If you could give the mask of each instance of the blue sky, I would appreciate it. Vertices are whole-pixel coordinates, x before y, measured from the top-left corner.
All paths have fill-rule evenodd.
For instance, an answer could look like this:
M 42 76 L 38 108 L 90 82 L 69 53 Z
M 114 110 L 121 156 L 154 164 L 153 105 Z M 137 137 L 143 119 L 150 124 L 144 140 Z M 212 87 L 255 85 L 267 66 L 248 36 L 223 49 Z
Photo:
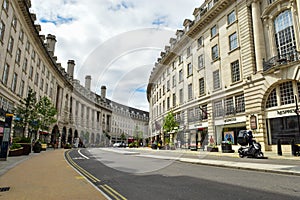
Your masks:
M 114 101 L 144 110 L 148 110 L 148 103 L 146 97 L 146 89 L 150 73 L 160 53 L 168 43 L 170 37 L 174 37 L 177 29 L 182 29 L 184 18 L 194 19 L 192 14 L 195 8 L 200 6 L 203 1 L 193 0 L 153 0 L 149 1 L 145 0 L 54 0 L 50 1 L 38 0 L 32 0 L 32 12 L 37 14 L 38 22 L 42 28 L 42 35 L 52 34 L 56 35 L 57 42 L 55 55 L 66 69 L 68 59 L 74 59 L 76 64 L 74 77 L 84 86 L 85 75 L 92 75 L 92 91 L 100 94 L 101 85 L 106 85 L 107 89 L 107 97 Z

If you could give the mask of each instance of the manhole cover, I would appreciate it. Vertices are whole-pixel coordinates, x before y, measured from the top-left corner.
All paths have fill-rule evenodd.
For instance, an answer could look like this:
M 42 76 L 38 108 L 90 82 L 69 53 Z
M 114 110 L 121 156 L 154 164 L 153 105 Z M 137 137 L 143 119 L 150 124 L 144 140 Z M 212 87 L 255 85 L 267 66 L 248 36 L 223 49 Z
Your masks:
M 2 187 L 1 189 L 0 187 L 0 192 L 2 192 L 9 191 L 10 187 Z

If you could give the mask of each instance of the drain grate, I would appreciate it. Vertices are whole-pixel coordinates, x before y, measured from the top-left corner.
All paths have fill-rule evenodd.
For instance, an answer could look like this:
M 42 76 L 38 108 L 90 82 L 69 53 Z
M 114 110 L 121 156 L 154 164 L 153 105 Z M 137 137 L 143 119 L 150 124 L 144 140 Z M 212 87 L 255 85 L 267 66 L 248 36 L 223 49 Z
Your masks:
M 4 192 L 9 191 L 10 187 L 2 187 L 1 189 L 0 187 L 0 192 Z

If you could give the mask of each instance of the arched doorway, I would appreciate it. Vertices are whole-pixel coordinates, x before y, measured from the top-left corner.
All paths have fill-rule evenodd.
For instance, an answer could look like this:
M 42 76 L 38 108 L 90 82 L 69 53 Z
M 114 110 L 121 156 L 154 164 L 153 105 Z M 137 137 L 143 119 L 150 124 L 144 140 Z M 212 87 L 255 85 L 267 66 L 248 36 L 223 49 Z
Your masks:
M 59 131 L 59 129 L 57 125 L 55 125 L 52 130 L 51 137 L 51 141 L 49 142 L 53 143 L 54 141 L 58 141 L 58 137 L 60 136 Z
M 66 141 L 70 144 L 73 144 L 72 138 L 73 139 L 72 129 L 70 128 L 68 132 L 68 141 Z
M 61 139 L 61 147 L 65 147 L 64 146 L 66 143 L 66 127 L 63 127 Z

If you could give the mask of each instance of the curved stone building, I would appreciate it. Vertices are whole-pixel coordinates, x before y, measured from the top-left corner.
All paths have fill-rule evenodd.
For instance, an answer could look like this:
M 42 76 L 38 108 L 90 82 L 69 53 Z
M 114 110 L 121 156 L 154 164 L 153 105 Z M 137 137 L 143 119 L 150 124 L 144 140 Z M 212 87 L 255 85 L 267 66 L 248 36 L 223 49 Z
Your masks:
M 186 149 L 196 144 L 200 148 L 200 143 L 207 144 L 212 141 L 218 145 L 229 137 L 234 141 L 234 149 L 238 147 L 236 139 L 239 130 L 246 129 L 253 130 L 255 138 L 262 144 L 264 150 L 277 151 L 277 143 L 279 139 L 283 145 L 283 151 L 290 151 L 292 139 L 300 144 L 299 111 L 295 112 L 300 95 L 299 69 L 300 65 L 300 22 L 299 17 L 300 3 L 296 0 L 250 0 L 246 1 L 236 0 L 206 0 L 203 4 L 194 10 L 194 20 L 185 19 L 183 25 L 185 29 L 176 31 L 176 37 L 170 39 L 170 43 L 161 54 L 151 73 L 147 90 L 147 95 L 150 106 L 150 119 L 149 126 L 152 139 L 163 138 L 170 133 L 164 135 L 162 129 L 163 119 L 169 111 L 173 112 L 180 126 L 172 132 L 175 133 L 174 142 Z
M 30 88 L 36 92 L 38 101 L 43 96 L 49 97 L 58 111 L 57 118 L 57 124 L 54 124 L 49 133 L 44 131 L 40 134 L 46 134 L 49 141 L 59 141 L 60 147 L 67 143 L 73 144 L 75 138 L 80 138 L 86 146 L 103 145 L 110 145 L 113 141 L 111 136 L 115 135 L 118 139 L 120 131 L 116 134 L 112 128 L 115 111 L 114 102 L 106 98 L 106 86 L 101 86 L 101 95 L 91 92 L 91 76 L 87 75 L 85 81 L 85 86 L 80 85 L 79 81 L 74 79 L 74 74 L 75 60 L 69 60 L 67 64 L 67 71 L 58 63 L 55 54 L 56 37 L 53 35 L 40 35 L 41 27 L 36 21 L 36 15 L 30 12 L 31 0 L 1 0 L 0 19 L 0 109 L 0 134 L 1 144 L 3 133 L 4 121 L 6 112 L 13 112 L 20 100 L 26 97 Z M 142 130 L 147 130 L 148 124 L 148 113 L 140 110 L 129 107 L 130 112 L 133 116 L 133 122 L 140 126 Z M 132 132 L 131 127 L 125 130 L 130 137 Z M 122 116 L 125 121 L 129 116 Z

